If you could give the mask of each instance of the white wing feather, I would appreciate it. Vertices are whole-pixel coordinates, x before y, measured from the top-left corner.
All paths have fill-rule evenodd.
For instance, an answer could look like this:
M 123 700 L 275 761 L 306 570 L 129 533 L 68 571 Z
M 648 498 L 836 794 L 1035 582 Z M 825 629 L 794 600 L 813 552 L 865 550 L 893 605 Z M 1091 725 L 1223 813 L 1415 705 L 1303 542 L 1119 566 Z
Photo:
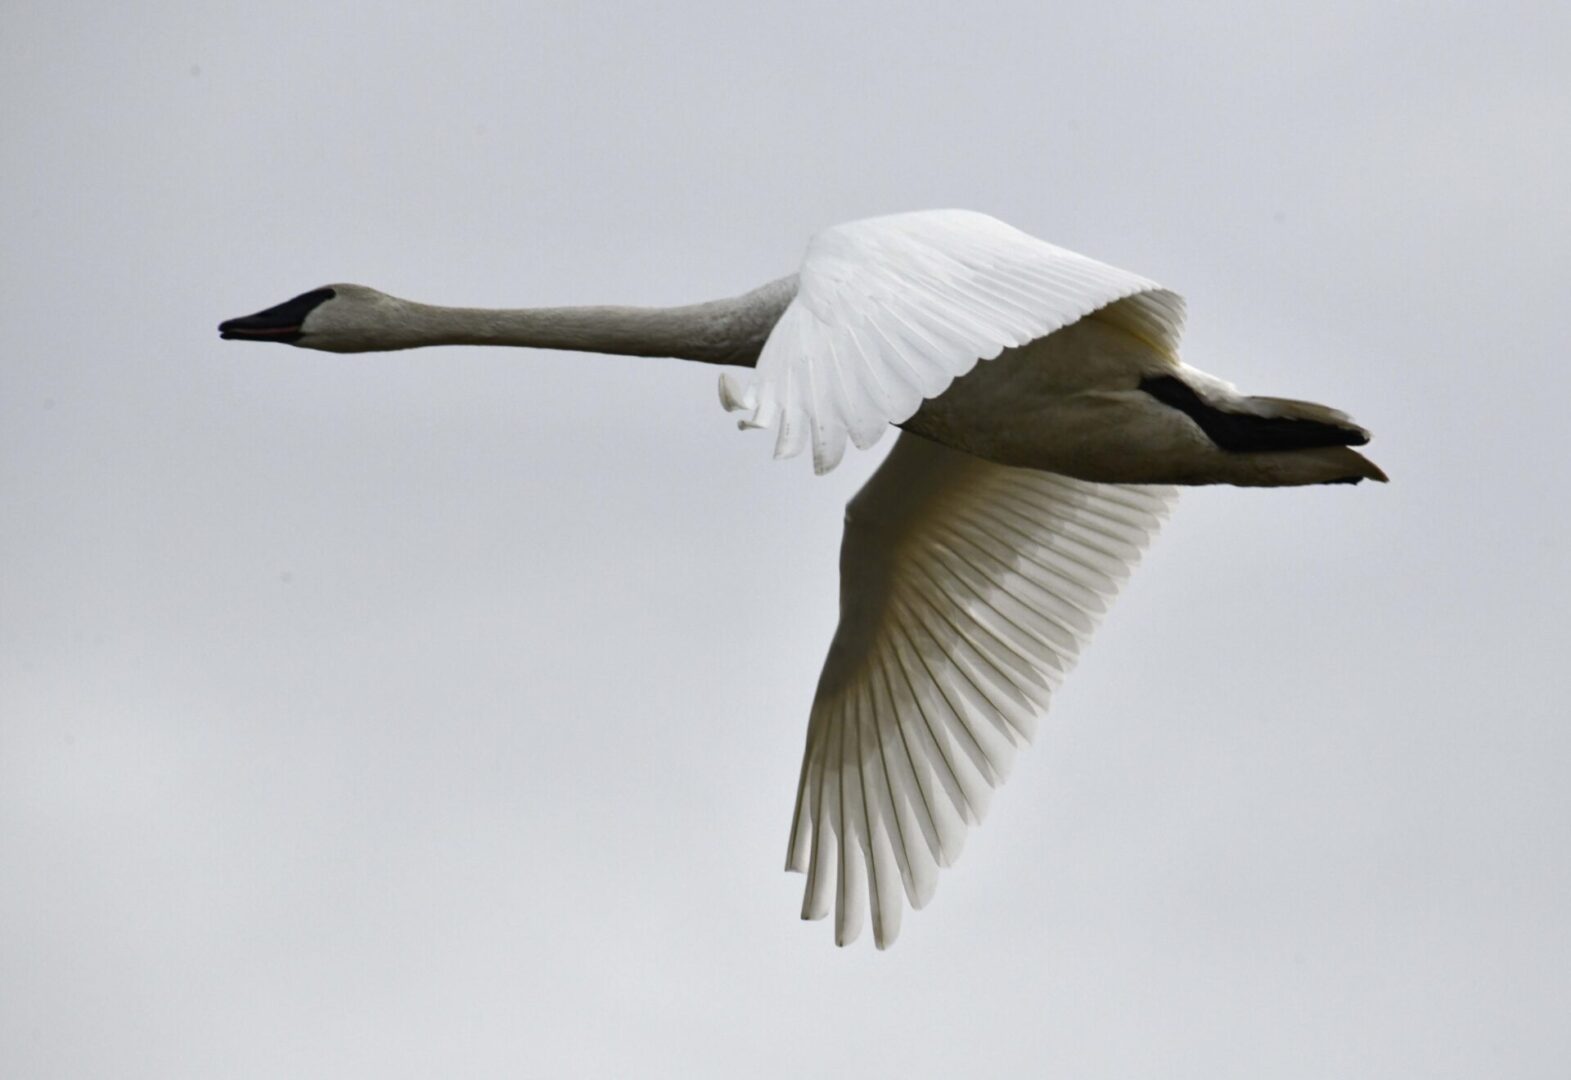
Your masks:
M 1119 321 L 1157 347 L 1174 353 L 1183 324 L 1183 300 L 1149 280 L 1033 238 L 985 214 L 944 209 L 857 221 L 827 229 L 811 239 L 799 276 L 798 292 L 770 334 L 751 378 L 722 375 L 721 398 L 727 408 L 748 412 L 740 426 L 777 429 L 776 457 L 793 456 L 811 441 L 816 471 L 826 472 L 841 460 L 847 438 L 863 449 L 879 440 L 887 426 L 909 420 L 924 399 L 936 396 L 977 363 L 1045 335 L 1118 301 Z
M 1004 467 L 905 433 L 848 508 L 841 558 L 841 616 L 812 708 L 786 867 L 807 873 L 803 918 L 821 918 L 835 908 L 837 944 L 855 940 L 870 900 L 875 940 L 882 949 L 898 935 L 904 896 L 919 909 L 933 894 L 938 867 L 951 864 L 960 852 L 966 827 L 981 821 L 991 791 L 1008 773 L 1015 750 L 1031 738 L 1053 692 L 1170 506 L 1173 489 L 1095 484 L 1044 472 Z

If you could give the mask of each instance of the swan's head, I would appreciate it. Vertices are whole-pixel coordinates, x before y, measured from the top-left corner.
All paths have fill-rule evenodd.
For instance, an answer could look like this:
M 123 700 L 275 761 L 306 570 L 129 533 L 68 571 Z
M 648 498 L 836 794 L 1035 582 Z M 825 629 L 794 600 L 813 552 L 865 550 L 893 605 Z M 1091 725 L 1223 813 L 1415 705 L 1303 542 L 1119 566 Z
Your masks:
M 377 351 L 407 347 L 407 303 L 363 285 L 337 284 L 317 288 L 259 312 L 220 323 L 218 328 L 222 339 L 276 342 L 335 352 Z

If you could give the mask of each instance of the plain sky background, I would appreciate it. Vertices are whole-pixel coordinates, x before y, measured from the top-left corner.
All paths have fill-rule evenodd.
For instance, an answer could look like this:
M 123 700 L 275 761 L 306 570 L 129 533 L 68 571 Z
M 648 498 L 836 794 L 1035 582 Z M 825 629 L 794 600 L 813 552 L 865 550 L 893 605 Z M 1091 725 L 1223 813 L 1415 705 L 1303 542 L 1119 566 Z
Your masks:
M 0 1076 L 23 1078 L 571 1076 L 1557 1077 L 1571 1076 L 1571 664 L 1567 286 L 1571 284 L 1571 9 L 1562 3 L 1088 4 L 101 3 L 4 3 L 0 86 Z M 1186 358 L 1253 391 L 1330 401 L 1371 427 L 1390 486 L 1187 494 L 961 859 L 891 952 L 834 948 L 830 926 L 797 921 L 802 878 L 781 871 L 808 704 L 834 622 L 841 509 L 889 443 L 819 479 L 719 410 L 713 368 L 656 360 L 456 349 L 348 357 L 218 341 L 214 324 L 342 279 L 429 301 L 478 304 L 675 303 L 733 294 L 790 271 L 816 228 L 864 215 L 937 206 L 966 206 L 1174 287 L 1190 299 Z

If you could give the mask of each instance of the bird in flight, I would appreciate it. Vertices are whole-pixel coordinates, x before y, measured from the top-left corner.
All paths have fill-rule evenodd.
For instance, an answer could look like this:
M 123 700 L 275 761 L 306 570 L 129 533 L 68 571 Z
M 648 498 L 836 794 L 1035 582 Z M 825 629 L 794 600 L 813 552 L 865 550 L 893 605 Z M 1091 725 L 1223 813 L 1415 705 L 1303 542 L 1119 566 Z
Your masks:
M 671 308 L 604 306 L 504 309 L 455 308 L 412 302 L 357 284 L 328 285 L 218 327 L 224 339 L 277 342 L 333 352 L 385 351 L 436 345 L 497 345 L 678 358 L 752 370 L 720 375 L 720 402 L 741 415 L 740 427 L 772 431 L 777 458 L 809 451 L 817 473 L 835 468 L 849 443 L 868 449 L 893 425 L 901 431 L 892 449 L 847 509 L 840 559 L 841 614 L 812 702 L 786 867 L 806 874 L 803 918 L 834 916 L 837 944 L 854 941 L 869 915 L 880 949 L 898 937 L 904 904 L 922 908 L 1010 768 L 1014 752 L 1030 740 L 1055 690 L 1184 485 L 1291 486 L 1386 480 L 1380 469 L 1356 450 L 1369 434 L 1336 409 L 1297 400 L 1251 396 L 1179 359 L 1184 301 L 1150 280 L 1051 245 L 978 212 L 944 210 L 900 214 L 837 225 L 813 236 L 798 272 L 734 298 Z

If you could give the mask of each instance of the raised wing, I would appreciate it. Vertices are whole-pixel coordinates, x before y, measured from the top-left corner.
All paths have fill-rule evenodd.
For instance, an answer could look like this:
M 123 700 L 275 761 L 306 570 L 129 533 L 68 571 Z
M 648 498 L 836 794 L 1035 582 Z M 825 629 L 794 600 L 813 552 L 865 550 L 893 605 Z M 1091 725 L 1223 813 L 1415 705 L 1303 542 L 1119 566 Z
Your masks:
M 767 339 L 753 377 L 721 376 L 721 399 L 728 409 L 748 412 L 740 426 L 777 429 L 776 457 L 794 456 L 811 440 L 815 470 L 827 473 L 842 457 L 847 436 L 862 449 L 875 443 L 889 424 L 909 420 L 923 399 L 936 396 L 978 362 L 1057 330 L 1091 312 L 1117 304 L 1107 313 L 1156 347 L 1175 353 L 1184 318 L 1182 298 L 1145 279 L 1036 239 L 984 214 L 944 209 L 857 221 L 827 229 L 812 239 L 799 275 L 798 292 Z
M 858 935 L 870 900 L 875 940 L 882 949 L 898 935 L 903 894 L 920 909 L 934 892 L 938 867 L 950 865 L 960 853 L 966 828 L 981 821 L 991 790 L 1006 778 L 1015 750 L 1029 740 L 1055 689 L 1169 508 L 1173 489 L 1096 484 L 1047 473 L 997 465 L 905 433 L 848 508 L 841 557 L 841 617 L 813 702 L 786 868 L 807 873 L 803 918 L 820 919 L 835 907 L 837 944 L 846 945 Z

